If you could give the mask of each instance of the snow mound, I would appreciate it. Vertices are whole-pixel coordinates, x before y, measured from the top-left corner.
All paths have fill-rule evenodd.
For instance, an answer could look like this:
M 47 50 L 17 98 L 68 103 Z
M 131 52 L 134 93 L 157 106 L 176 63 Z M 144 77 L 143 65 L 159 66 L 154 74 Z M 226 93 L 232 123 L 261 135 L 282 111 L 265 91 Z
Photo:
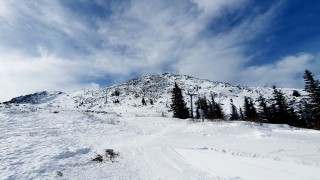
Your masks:
M 83 149 L 78 149 L 74 151 L 67 151 L 63 152 L 57 156 L 55 157 L 58 159 L 64 159 L 73 157 L 77 155 L 79 155 L 86 154 L 90 152 L 90 148 L 81 148 Z

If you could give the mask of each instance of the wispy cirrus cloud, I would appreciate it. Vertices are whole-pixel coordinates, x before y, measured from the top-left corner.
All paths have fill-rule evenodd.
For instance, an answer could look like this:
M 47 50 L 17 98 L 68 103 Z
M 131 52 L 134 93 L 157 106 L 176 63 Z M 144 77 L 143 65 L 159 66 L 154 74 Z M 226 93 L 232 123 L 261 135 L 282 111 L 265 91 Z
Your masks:
M 264 64 L 251 65 L 257 52 L 252 52 L 252 42 L 271 28 L 275 18 L 287 1 L 279 1 L 262 11 L 255 10 L 251 0 L 219 0 L 215 1 L 203 0 L 152 1 L 142 0 L 104 1 L 100 0 L 90 1 L 51 1 L 47 0 L 23 1 L 0 1 L 0 53 L 2 54 L 0 62 L 0 83 L 7 85 L 0 90 L 0 102 L 15 96 L 41 90 L 61 90 L 68 91 L 88 87 L 92 87 L 125 80 L 133 76 L 166 72 L 171 72 L 190 75 L 213 80 L 225 81 L 238 84 L 259 85 L 272 82 L 273 78 L 262 77 L 263 73 L 281 74 L 283 78 L 275 83 L 281 83 L 285 86 L 301 86 L 293 77 L 302 72 L 300 68 L 295 68 L 290 63 L 299 64 L 299 67 L 312 67 L 316 62 L 316 56 L 308 53 L 292 54 L 285 58 Z M 283 62 L 287 65 L 288 71 L 281 71 Z M 256 74 L 248 77 L 247 73 Z M 289 73 L 290 77 L 284 74 Z

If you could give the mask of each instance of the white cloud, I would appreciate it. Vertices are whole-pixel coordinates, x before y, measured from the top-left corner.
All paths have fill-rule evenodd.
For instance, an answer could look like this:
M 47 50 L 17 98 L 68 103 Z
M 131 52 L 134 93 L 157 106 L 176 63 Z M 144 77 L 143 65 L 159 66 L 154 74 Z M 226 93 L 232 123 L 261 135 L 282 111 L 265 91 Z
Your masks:
M 235 11 L 246 8 L 250 0 L 192 0 L 188 1 L 182 0 L 173 1 L 169 0 L 159 1 L 140 0 L 122 1 L 112 1 L 111 6 L 104 1 L 98 0 L 94 1 L 110 10 L 110 14 L 103 18 L 94 18 L 90 15 L 77 13 L 60 1 L 39 0 L 31 1 L 0 1 L 0 51 L 2 55 L 0 61 L 0 83 L 5 84 L 0 91 L 0 101 L 7 100 L 11 97 L 42 90 L 59 90 L 68 91 L 88 86 L 97 87 L 96 83 L 90 83 L 107 76 L 115 79 L 105 81 L 114 82 L 121 81 L 129 78 L 131 74 L 153 74 L 168 71 L 195 76 L 207 79 L 255 85 L 271 81 L 269 77 L 254 78 L 245 74 L 252 73 L 259 76 L 269 71 L 282 77 L 275 83 L 285 83 L 284 85 L 292 86 L 297 84 L 295 80 L 284 73 L 294 74 L 299 71 L 300 66 L 305 68 L 314 62 L 312 55 L 304 54 L 287 58 L 290 60 L 278 60 L 282 63 L 248 68 L 244 66 L 252 59 L 245 54 L 246 44 L 268 29 L 273 18 L 282 5 L 281 1 L 262 14 L 246 19 L 238 25 L 225 32 L 214 34 L 207 31 L 208 25 L 222 14 L 224 10 Z M 300 64 L 295 67 L 292 62 Z
M 262 65 L 258 66 L 254 66 L 250 67 L 243 71 L 241 75 L 242 77 L 242 81 L 252 85 L 265 85 L 266 83 L 271 86 L 272 85 L 283 87 L 298 87 L 303 88 L 304 83 L 303 76 L 305 69 L 308 69 L 312 71 L 317 70 L 317 67 L 320 67 L 320 63 L 319 59 L 311 54 L 303 53 L 295 56 L 291 55 L 277 61 L 271 64 Z
M 82 82 L 78 80 L 82 78 L 87 74 L 82 71 L 86 68 L 82 66 L 86 63 L 81 63 L 73 61 L 69 61 L 46 54 L 43 56 L 35 58 L 29 57 L 23 57 L 18 51 L 13 54 L 9 54 L 2 56 L 0 71 L 0 83 L 3 84 L 0 93 L 1 101 L 5 101 L 10 99 L 15 96 L 31 93 L 44 90 L 68 90 L 66 91 L 78 90 L 84 87 L 89 88 L 97 88 L 100 86 L 98 84 L 87 82 Z
M 132 1 L 126 10 L 113 14 L 111 21 L 109 20 L 99 22 L 99 31 L 101 35 L 106 43 L 106 49 L 111 48 L 111 52 L 106 50 L 97 54 L 98 59 L 105 59 L 98 62 L 103 62 L 107 61 L 108 66 L 115 71 L 121 74 L 128 74 L 128 72 L 143 71 L 152 72 L 167 68 L 174 72 L 193 75 L 205 78 L 218 78 L 222 80 L 231 80 L 231 73 L 226 70 L 237 70 L 241 64 L 246 60 L 241 54 L 241 47 L 231 47 L 239 42 L 234 35 L 232 37 L 212 36 L 205 35 L 206 28 L 210 20 L 218 16 L 221 8 L 244 6 L 240 1 L 218 1 L 211 2 L 211 6 L 206 6 L 207 1 L 194 1 L 191 3 L 179 1 L 170 2 L 162 1 L 153 2 L 147 1 Z M 241 38 L 240 32 L 230 32 Z M 114 51 L 120 50 L 119 55 L 115 55 Z M 117 58 L 117 62 L 113 61 Z M 243 3 L 247 1 L 241 1 Z M 245 27 L 240 28 L 245 29 Z
M 219 11 L 223 8 L 235 8 L 240 5 L 243 4 L 247 4 L 249 0 L 214 0 L 216 1 L 208 0 L 190 0 L 196 4 L 199 10 L 203 11 L 204 15 L 210 17 L 219 15 Z

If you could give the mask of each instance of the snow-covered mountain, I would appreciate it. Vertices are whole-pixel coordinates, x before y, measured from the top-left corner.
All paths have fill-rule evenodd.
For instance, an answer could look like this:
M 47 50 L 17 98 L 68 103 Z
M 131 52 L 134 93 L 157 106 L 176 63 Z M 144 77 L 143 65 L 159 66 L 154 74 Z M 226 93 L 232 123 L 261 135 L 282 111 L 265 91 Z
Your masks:
M 170 74 L 141 77 L 123 84 L 102 89 L 81 91 L 68 94 L 56 92 L 43 92 L 17 98 L 9 103 L 0 104 L 0 177 L 5 180 L 18 179 L 126 179 L 130 180 L 151 179 L 249 179 L 319 179 L 320 165 L 320 131 L 293 127 L 281 124 L 265 124 L 243 121 L 206 121 L 198 123 L 189 119 L 185 120 L 171 118 L 172 114 L 168 112 L 173 85 L 176 81 L 185 92 L 197 93 L 201 96 L 216 94 L 216 101 L 222 103 L 225 111 L 230 111 L 229 99 L 232 98 L 237 106 L 242 106 L 244 95 L 256 99 L 261 93 L 267 98 L 272 96 L 272 88 L 260 87 L 233 86 L 229 84 Z M 293 89 L 281 89 L 291 102 L 299 102 L 302 97 L 292 97 Z M 142 96 L 146 99 L 148 105 L 142 106 Z M 154 100 L 154 105 L 150 105 L 150 99 Z M 189 97 L 185 96 L 185 100 L 189 101 Z M 112 103 L 118 99 L 120 103 Z M 297 90 L 303 95 L 303 90 Z M 116 155 L 112 158 L 112 151 Z M 156 117 L 164 115 L 168 117 Z M 95 160 L 100 157 L 101 161 Z
M 45 92 L 37 93 L 12 99 L 9 103 L 15 103 L 22 104 L 26 103 L 39 104 L 36 106 L 47 106 L 52 108 L 56 107 L 68 109 L 75 109 L 91 111 L 106 112 L 112 112 L 121 114 L 134 113 L 138 116 L 170 116 L 169 108 L 171 101 L 171 91 L 175 82 L 183 89 L 185 100 L 190 104 L 190 97 L 186 94 L 197 94 L 194 98 L 206 96 L 209 100 L 212 94 L 215 98 L 215 101 L 221 103 L 225 113 L 228 114 L 230 110 L 230 100 L 232 97 L 234 104 L 238 107 L 243 106 L 244 96 L 251 97 L 254 101 L 262 94 L 267 100 L 272 97 L 273 88 L 269 87 L 251 87 L 239 85 L 235 86 L 227 83 L 205 80 L 183 75 L 176 75 L 168 73 L 156 75 L 145 76 L 138 79 L 133 79 L 124 84 L 116 85 L 110 87 L 93 90 L 83 90 L 67 94 L 59 92 Z M 285 95 L 290 105 L 297 105 L 306 93 L 302 89 L 284 88 L 279 88 Z M 303 96 L 297 97 L 292 95 L 295 89 Z M 141 102 L 144 96 L 148 106 L 143 106 Z M 152 99 L 153 105 L 149 104 Z M 119 103 L 113 103 L 117 101 L 118 99 Z

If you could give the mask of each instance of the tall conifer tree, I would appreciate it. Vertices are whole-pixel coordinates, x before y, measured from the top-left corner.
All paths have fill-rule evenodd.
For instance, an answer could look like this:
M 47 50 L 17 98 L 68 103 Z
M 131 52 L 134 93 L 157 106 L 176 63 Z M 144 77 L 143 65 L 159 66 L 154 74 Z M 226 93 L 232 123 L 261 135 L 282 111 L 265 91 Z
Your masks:
M 273 113 L 273 119 L 274 123 L 283 124 L 293 125 L 296 124 L 297 119 L 298 119 L 296 114 L 292 108 L 290 108 L 284 95 L 282 92 L 274 87 L 273 98 L 274 98 L 273 111 L 270 112 Z
M 252 121 L 256 121 L 258 119 L 257 115 L 256 108 L 255 108 L 251 98 L 245 96 L 244 101 L 244 119 L 247 120 Z
M 313 75 L 309 70 L 305 70 L 304 76 L 305 86 L 305 92 L 306 90 L 309 94 L 308 97 L 309 95 L 308 103 L 305 104 L 304 108 L 305 110 L 304 117 L 306 121 L 312 123 L 315 129 L 320 129 L 320 81 L 313 78 L 315 77 Z
M 171 109 L 173 112 L 173 117 L 180 118 L 180 119 L 184 119 L 189 118 L 189 109 L 187 107 L 182 94 L 182 91 L 178 86 L 176 82 L 172 91 L 172 96 L 171 101 L 172 99 Z
M 233 101 L 234 100 L 230 99 L 231 111 L 230 120 L 239 120 L 239 118 L 240 118 L 236 107 L 233 103 Z
M 258 112 L 258 116 L 260 117 L 260 121 L 269 122 L 271 114 L 270 116 L 270 109 L 267 105 L 266 100 L 261 94 L 258 98 L 259 105 L 257 106 L 259 107 Z

